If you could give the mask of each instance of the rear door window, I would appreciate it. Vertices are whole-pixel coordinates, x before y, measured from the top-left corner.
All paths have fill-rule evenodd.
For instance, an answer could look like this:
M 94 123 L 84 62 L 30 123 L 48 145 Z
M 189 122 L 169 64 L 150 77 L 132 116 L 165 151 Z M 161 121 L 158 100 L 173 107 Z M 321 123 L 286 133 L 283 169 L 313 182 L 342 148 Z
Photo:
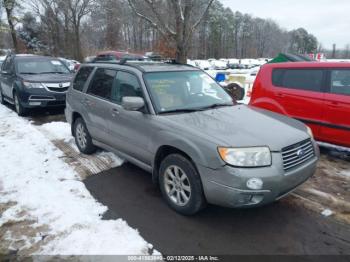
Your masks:
M 76 76 L 73 84 L 73 88 L 78 91 L 83 91 L 85 84 L 87 81 L 94 68 L 92 67 L 82 67 L 79 71 Z
M 113 85 L 117 71 L 112 69 L 98 68 L 95 73 L 92 81 L 87 91 L 87 93 L 104 99 L 110 100 L 111 98 L 111 94 Z
M 330 92 L 334 94 L 346 95 L 350 95 L 350 70 L 332 70 L 331 73 L 331 88 Z
M 273 80 L 273 85 L 280 87 L 317 92 L 321 92 L 323 83 L 323 77 L 324 73 L 323 70 L 317 69 L 277 69 L 273 71 L 272 82 Z

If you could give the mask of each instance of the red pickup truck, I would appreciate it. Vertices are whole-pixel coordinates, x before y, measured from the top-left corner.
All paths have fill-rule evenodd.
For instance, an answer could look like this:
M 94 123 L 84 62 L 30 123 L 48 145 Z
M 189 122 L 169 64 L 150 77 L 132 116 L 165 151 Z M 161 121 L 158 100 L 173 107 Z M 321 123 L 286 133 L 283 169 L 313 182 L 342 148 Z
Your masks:
M 316 139 L 320 141 L 331 143 L 347 147 L 350 147 L 350 63 L 332 63 L 310 62 L 298 62 L 292 63 L 268 64 L 262 67 L 258 75 L 254 84 L 250 105 L 279 113 L 299 120 L 307 124 L 312 130 Z

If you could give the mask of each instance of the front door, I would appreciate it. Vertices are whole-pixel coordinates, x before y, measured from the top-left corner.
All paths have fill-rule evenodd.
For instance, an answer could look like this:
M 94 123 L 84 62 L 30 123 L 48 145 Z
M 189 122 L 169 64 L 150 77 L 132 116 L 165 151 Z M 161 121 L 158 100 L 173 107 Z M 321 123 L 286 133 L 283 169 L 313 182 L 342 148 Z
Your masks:
M 322 136 L 322 140 L 328 142 L 350 147 L 350 69 L 339 69 L 335 70 L 330 70 L 330 82 L 328 91 L 325 95 L 325 124 L 322 128 L 321 132 Z
M 137 76 L 129 72 L 119 71 L 117 74 L 113 87 L 111 97 L 111 101 L 115 104 L 110 108 L 109 119 L 111 138 L 111 142 L 115 148 L 119 148 L 122 152 L 127 154 L 148 165 L 151 165 L 152 155 L 149 149 L 153 132 L 152 131 L 152 116 L 146 113 L 135 111 L 125 111 L 121 105 L 123 97 L 143 97 L 143 94 L 141 86 Z

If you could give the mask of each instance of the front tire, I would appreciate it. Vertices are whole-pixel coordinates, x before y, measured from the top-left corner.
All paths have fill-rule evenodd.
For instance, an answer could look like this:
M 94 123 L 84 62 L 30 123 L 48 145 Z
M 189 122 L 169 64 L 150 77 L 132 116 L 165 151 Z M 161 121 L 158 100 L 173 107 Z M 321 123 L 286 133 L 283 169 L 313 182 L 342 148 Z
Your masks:
M 96 147 L 93 145 L 91 135 L 90 135 L 85 123 L 83 119 L 82 118 L 78 118 L 74 123 L 74 131 L 75 141 L 79 151 L 87 155 L 92 154 L 96 151 Z
M 177 154 L 173 154 L 168 156 L 162 161 L 159 172 L 160 172 L 159 179 L 161 192 L 168 205 L 177 212 L 183 215 L 194 215 L 204 208 L 206 203 L 201 182 L 200 177 L 193 164 L 188 159 L 181 155 Z
M 1 105 L 5 104 L 5 101 L 3 95 L 1 85 L 0 87 L 0 104 L 3 104 Z
M 18 116 L 25 116 L 27 113 L 27 109 L 24 107 L 22 105 L 18 95 L 15 91 L 13 95 L 14 101 L 15 111 L 17 112 Z

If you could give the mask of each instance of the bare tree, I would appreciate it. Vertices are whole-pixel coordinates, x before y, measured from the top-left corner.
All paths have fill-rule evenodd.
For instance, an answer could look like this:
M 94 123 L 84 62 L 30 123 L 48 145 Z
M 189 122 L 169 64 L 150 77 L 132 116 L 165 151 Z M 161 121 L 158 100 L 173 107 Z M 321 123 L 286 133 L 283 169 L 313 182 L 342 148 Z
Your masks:
M 93 6 L 93 5 L 95 1 L 93 0 L 63 0 L 62 4 L 64 8 L 67 12 L 68 14 L 67 18 L 71 24 L 72 25 L 74 37 L 73 36 L 74 50 L 74 55 L 75 59 L 79 60 L 83 60 L 83 56 L 81 47 L 80 32 L 82 21 L 82 19 L 86 16 L 91 13 Z
M 16 34 L 15 25 L 14 10 L 18 3 L 16 0 L 3 0 L 3 5 L 5 9 L 7 15 L 7 19 L 9 26 L 12 39 L 14 48 L 17 53 L 19 50 L 17 38 Z
M 170 43 L 174 43 L 176 54 L 175 60 L 181 63 L 186 63 L 187 59 L 190 40 L 194 32 L 201 22 L 203 18 L 208 11 L 214 0 L 201 1 L 195 0 L 166 0 L 165 3 L 168 10 L 165 14 L 161 12 L 161 9 L 165 7 L 159 1 L 153 0 L 141 0 L 143 1 L 128 0 L 130 6 L 136 15 L 148 22 L 156 29 L 158 30 L 164 39 Z M 141 2 L 145 8 L 139 8 Z M 197 10 L 201 10 L 200 14 Z

